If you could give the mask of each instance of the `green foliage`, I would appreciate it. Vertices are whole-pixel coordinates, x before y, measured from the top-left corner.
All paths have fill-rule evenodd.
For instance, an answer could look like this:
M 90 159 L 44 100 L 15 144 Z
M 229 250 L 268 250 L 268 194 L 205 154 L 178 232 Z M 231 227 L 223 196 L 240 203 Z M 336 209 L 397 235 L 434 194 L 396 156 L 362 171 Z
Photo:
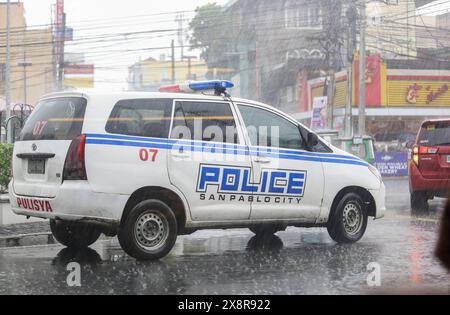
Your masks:
M 1 191 L 5 190 L 7 185 L 8 185 L 10 178 L 9 176 L 10 172 L 10 166 L 13 153 L 13 145 L 9 144 L 0 144 L 0 191 Z
M 196 9 L 196 14 L 190 24 L 191 35 L 190 40 L 191 49 L 200 49 L 202 52 L 201 57 L 209 63 L 213 63 L 226 52 L 229 45 L 229 41 L 233 38 L 230 32 L 231 19 L 228 13 L 223 8 L 223 7 L 214 3 L 209 3 Z

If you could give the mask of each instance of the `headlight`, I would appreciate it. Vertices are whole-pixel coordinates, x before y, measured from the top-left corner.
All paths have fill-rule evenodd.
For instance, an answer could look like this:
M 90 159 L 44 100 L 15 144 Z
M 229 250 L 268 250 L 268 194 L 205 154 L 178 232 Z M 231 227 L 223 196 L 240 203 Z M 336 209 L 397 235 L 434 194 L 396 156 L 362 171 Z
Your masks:
M 369 165 L 368 167 L 371 172 L 381 181 L 382 181 L 382 177 L 381 174 L 377 168 L 372 165 Z

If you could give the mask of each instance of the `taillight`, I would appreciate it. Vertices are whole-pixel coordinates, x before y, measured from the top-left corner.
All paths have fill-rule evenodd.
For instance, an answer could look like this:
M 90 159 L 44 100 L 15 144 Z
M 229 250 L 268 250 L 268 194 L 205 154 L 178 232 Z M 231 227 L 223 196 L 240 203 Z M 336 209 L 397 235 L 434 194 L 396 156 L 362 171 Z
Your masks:
M 412 158 L 413 160 L 416 165 L 419 165 L 420 155 L 430 155 L 437 154 L 438 152 L 438 148 L 422 146 L 415 146 L 413 147 Z
M 87 180 L 87 175 L 85 165 L 85 149 L 86 135 L 81 135 L 73 140 L 68 151 L 64 167 L 63 176 L 63 180 Z
M 412 159 L 414 163 L 418 166 L 419 164 L 419 148 L 418 146 L 414 146 L 412 152 Z
M 438 150 L 438 148 L 429 147 L 421 146 L 419 148 L 419 153 L 420 155 L 425 154 L 437 154 Z

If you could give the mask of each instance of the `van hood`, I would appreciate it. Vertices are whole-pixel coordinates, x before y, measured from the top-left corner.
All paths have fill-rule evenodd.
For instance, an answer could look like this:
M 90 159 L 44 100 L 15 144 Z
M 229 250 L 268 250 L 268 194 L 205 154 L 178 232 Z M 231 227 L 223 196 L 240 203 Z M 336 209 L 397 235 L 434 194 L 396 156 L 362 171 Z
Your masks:
M 346 156 L 350 158 L 350 157 L 362 162 L 366 163 L 368 162 L 359 157 L 347 152 L 332 145 L 329 145 L 333 150 L 335 154 Z

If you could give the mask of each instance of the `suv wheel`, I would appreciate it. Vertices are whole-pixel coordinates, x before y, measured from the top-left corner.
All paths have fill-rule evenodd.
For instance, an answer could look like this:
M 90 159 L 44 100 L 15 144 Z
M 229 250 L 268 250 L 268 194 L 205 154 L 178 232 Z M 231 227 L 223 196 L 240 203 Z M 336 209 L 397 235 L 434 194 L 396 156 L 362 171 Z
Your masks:
M 97 241 L 101 234 L 100 230 L 94 227 L 86 225 L 79 224 L 75 224 L 62 221 L 50 220 L 50 225 L 51 231 L 55 239 L 61 244 L 65 246 L 70 248 L 83 249 L 88 247 Z
M 340 201 L 332 213 L 329 221 L 327 225 L 328 232 L 331 238 L 338 243 L 354 243 L 360 240 L 363 236 L 367 228 L 368 218 L 366 207 L 360 196 L 354 193 L 347 193 Z
M 129 255 L 139 260 L 149 261 L 150 260 L 157 260 L 166 256 L 172 250 L 177 238 L 177 222 L 173 211 L 163 202 L 156 200 L 148 200 L 140 203 L 133 208 L 119 230 L 118 237 L 119 242 L 123 250 Z
M 425 192 L 412 192 L 411 195 L 411 209 L 413 213 L 425 212 L 429 210 L 428 200 L 427 195 Z

